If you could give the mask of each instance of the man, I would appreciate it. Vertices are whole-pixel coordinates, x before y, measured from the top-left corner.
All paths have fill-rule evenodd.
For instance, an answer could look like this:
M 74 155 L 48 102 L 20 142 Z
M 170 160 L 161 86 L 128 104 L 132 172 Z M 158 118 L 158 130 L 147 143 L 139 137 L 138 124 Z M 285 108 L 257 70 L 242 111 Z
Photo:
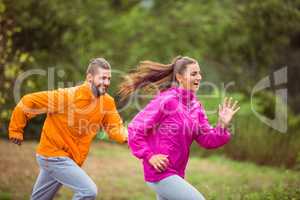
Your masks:
M 47 114 L 42 131 L 36 157 L 40 168 L 40 172 L 33 189 L 31 200 L 44 200 L 53 199 L 54 195 L 63 184 L 74 191 L 73 200 L 90 199 L 95 199 L 97 194 L 97 187 L 90 177 L 80 168 L 86 158 L 93 138 L 101 127 L 106 131 L 110 138 L 120 143 L 127 142 L 127 136 L 121 119 L 117 111 L 113 98 L 106 93 L 110 84 L 111 74 L 111 68 L 109 63 L 103 58 L 96 58 L 91 61 L 86 72 L 86 81 L 81 85 L 75 87 L 27 94 L 22 98 L 13 111 L 9 127 L 9 137 L 12 142 L 20 145 L 23 140 L 23 130 L 26 125 L 28 120 L 36 115 L 44 113 Z

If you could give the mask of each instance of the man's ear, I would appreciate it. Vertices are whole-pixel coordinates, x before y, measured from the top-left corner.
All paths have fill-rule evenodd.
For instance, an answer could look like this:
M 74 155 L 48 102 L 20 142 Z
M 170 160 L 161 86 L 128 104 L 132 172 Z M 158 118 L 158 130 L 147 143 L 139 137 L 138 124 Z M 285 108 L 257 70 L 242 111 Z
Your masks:
M 86 75 L 86 81 L 90 83 L 92 82 L 93 78 L 92 73 L 91 75 L 90 73 Z

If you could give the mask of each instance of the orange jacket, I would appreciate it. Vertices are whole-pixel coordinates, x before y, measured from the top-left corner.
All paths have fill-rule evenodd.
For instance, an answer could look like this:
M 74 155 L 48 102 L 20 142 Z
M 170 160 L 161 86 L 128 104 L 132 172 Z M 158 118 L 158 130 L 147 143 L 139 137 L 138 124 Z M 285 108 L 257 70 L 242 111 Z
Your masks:
M 79 86 L 49 91 L 38 92 L 25 95 L 17 105 L 13 111 L 9 126 L 9 138 L 13 137 L 23 140 L 23 130 L 26 125 L 28 120 L 38 114 L 47 113 L 42 131 L 39 145 L 37 149 L 37 153 L 47 157 L 52 156 L 67 156 L 72 158 L 80 167 L 86 158 L 92 140 L 101 127 L 105 130 L 110 138 L 120 143 L 126 142 L 127 136 L 121 119 L 117 111 L 114 100 L 110 95 L 106 94 L 97 98 L 93 95 L 87 81 L 85 83 Z

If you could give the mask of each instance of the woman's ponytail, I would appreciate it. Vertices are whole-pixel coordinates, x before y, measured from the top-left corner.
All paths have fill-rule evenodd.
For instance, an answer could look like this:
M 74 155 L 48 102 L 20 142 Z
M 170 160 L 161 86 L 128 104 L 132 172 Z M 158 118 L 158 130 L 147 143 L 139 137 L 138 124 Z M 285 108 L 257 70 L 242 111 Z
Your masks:
M 124 76 L 124 82 L 119 86 L 119 90 L 118 95 L 121 101 L 125 100 L 129 97 L 138 89 L 150 90 L 153 89 L 158 89 L 161 91 L 169 88 L 177 83 L 176 76 L 175 78 L 176 73 L 183 73 L 185 69 L 186 65 L 198 62 L 192 58 L 186 57 L 178 56 L 174 58 L 170 64 L 163 64 L 151 61 L 143 61 L 138 65 L 137 69 L 129 73 L 128 75 Z

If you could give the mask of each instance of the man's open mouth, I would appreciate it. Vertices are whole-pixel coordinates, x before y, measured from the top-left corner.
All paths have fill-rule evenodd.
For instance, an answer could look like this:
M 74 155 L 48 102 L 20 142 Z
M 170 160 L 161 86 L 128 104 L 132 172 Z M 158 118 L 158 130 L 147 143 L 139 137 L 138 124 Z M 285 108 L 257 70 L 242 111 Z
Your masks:
M 101 93 L 106 92 L 108 88 L 108 87 L 103 86 L 99 86 L 98 89 Z

